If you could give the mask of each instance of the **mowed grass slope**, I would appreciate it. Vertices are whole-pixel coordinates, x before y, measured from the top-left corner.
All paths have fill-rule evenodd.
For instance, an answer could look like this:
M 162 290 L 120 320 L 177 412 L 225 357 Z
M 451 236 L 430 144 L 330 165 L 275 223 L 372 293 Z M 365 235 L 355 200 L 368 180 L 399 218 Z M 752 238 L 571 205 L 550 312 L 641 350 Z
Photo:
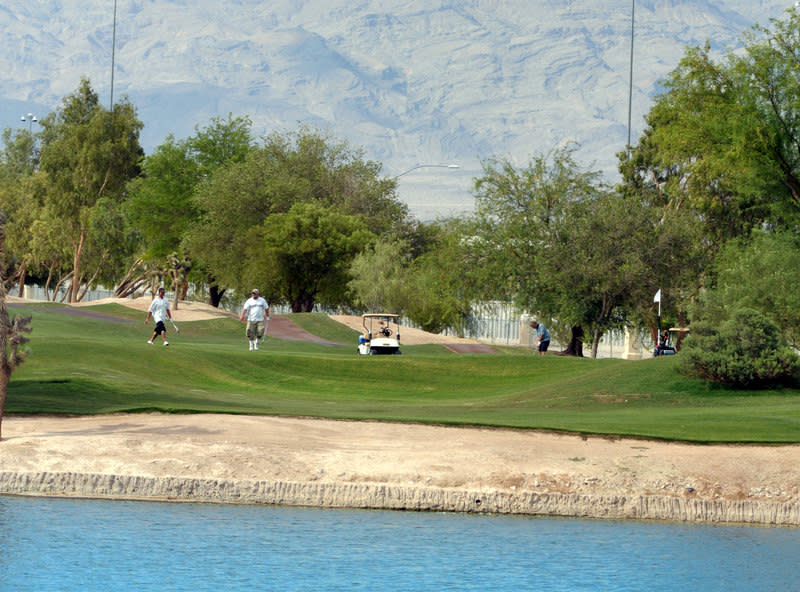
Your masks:
M 10 414 L 90 414 L 145 411 L 265 414 L 526 428 L 705 442 L 800 442 L 800 390 L 736 391 L 684 378 L 675 371 L 676 357 L 635 361 L 577 359 L 552 355 L 541 357 L 523 348 L 501 348 L 501 354 L 454 354 L 438 345 L 404 346 L 402 356 L 356 356 L 357 333 L 323 315 L 292 315 L 294 321 L 316 335 L 341 347 L 268 338 L 259 352 L 248 352 L 243 323 L 230 319 L 179 323 L 180 333 L 169 332 L 170 347 L 146 344 L 154 324 L 143 325 L 144 313 L 114 304 L 78 309 L 56 305 L 13 306 L 11 314 L 33 314 L 29 358 L 12 376 L 6 412 Z M 106 314 L 108 318 L 96 318 L 87 314 Z

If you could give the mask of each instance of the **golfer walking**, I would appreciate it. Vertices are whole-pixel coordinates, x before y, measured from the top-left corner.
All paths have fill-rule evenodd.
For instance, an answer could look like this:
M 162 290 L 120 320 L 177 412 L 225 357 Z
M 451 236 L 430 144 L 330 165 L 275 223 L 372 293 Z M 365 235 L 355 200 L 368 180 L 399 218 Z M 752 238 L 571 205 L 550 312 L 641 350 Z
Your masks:
M 260 294 L 258 289 L 253 289 L 251 296 L 244 304 L 240 317 L 240 321 L 246 321 L 247 325 L 246 334 L 249 341 L 249 351 L 258 350 L 258 340 L 262 338 L 264 334 L 264 321 L 269 319 L 269 306 L 267 302 Z
M 158 295 L 151 303 L 144 323 L 147 324 L 151 316 L 152 316 L 156 324 L 152 337 L 148 340 L 148 344 L 153 344 L 156 336 L 160 335 L 164 346 L 169 345 L 166 336 L 166 328 L 164 322 L 166 318 L 172 318 L 169 305 L 169 301 L 164 297 L 165 291 L 163 287 L 158 289 Z

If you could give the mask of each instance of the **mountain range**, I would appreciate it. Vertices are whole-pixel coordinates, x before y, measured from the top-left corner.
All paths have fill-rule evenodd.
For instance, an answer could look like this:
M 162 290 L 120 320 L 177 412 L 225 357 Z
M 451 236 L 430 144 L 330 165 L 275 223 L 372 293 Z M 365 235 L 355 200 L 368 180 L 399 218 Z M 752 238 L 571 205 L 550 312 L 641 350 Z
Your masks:
M 47 115 L 87 76 L 104 103 L 126 96 L 136 107 L 145 127 L 140 141 L 149 154 L 170 134 L 185 139 L 216 116 L 249 115 L 257 135 L 295 129 L 299 122 L 318 126 L 364 150 L 365 157 L 382 162 L 386 176 L 399 176 L 398 192 L 418 217 L 426 219 L 472 209 L 471 180 L 481 173 L 481 162 L 493 157 L 509 157 L 524 166 L 530 157 L 575 141 L 579 162 L 616 180 L 616 153 L 625 149 L 629 132 L 634 144 L 664 77 L 676 67 L 687 46 L 709 43 L 717 56 L 741 46 L 742 34 L 757 24 L 767 26 L 793 4 L 790 0 L 383 0 L 80 0 L 5 0 L 0 8 L 0 81 L 0 117 L 3 127 L 36 126 L 26 114 Z

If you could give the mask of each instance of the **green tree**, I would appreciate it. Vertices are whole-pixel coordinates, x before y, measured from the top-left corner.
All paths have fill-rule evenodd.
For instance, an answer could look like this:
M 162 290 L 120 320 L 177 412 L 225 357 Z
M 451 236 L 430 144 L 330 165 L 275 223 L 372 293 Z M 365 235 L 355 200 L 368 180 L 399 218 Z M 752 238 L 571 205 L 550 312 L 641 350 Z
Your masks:
M 186 290 L 190 269 L 211 284 L 212 303 L 218 306 L 220 296 L 213 277 L 209 277 L 201 261 L 195 261 L 183 250 L 182 241 L 199 219 L 200 211 L 193 198 L 199 186 L 212 176 L 216 170 L 230 163 L 242 162 L 253 147 L 251 131 L 252 123 L 248 117 L 234 117 L 230 113 L 226 119 L 216 117 L 204 128 L 196 128 L 194 136 L 180 142 L 171 135 L 142 163 L 142 175 L 129 183 L 128 190 L 127 212 L 141 235 L 141 257 L 145 265 L 140 266 L 140 282 L 149 274 L 149 267 L 166 265 L 172 270 L 176 269 L 173 258 L 181 259 L 181 274 L 169 274 L 180 283 L 174 287 L 176 300 Z
M 566 352 L 582 356 L 583 321 L 577 311 L 586 309 L 574 306 L 583 296 L 575 291 L 565 302 L 557 274 L 558 263 L 554 261 L 545 274 L 542 269 L 555 245 L 559 244 L 559 236 L 569 227 L 567 218 L 572 203 L 591 202 L 601 190 L 598 173 L 584 170 L 574 159 L 575 145 L 570 145 L 533 157 L 526 167 L 519 168 L 509 159 L 492 160 L 484 163 L 483 175 L 475 181 L 476 207 L 474 237 L 470 242 L 471 252 L 470 267 L 482 270 L 483 297 L 513 301 L 519 307 L 543 318 L 551 318 L 560 313 L 560 321 L 570 328 L 570 343 Z
M 692 332 L 680 354 L 680 369 L 687 375 L 738 387 L 763 387 L 791 380 L 800 370 L 800 357 L 782 342 L 780 331 L 776 324 L 757 311 L 747 308 L 734 310 L 728 319 L 720 325 L 705 321 L 700 321 L 692 325 Z
M 689 48 L 678 66 L 664 82 L 664 92 L 659 95 L 647 116 L 647 129 L 629 155 L 621 154 L 621 168 L 627 190 L 660 206 L 691 211 L 705 226 L 707 248 L 714 252 L 732 237 L 748 235 L 751 229 L 766 221 L 774 225 L 794 225 L 800 217 L 800 150 L 800 88 L 797 83 L 797 57 L 800 52 L 800 14 L 796 8 L 786 12 L 784 20 L 772 20 L 772 29 L 757 27 L 745 37 L 745 51 L 732 53 L 719 63 L 711 59 L 709 46 Z
M 575 146 L 566 146 L 532 158 L 525 167 L 519 167 L 510 159 L 493 159 L 483 163 L 483 175 L 475 180 L 474 192 L 476 199 L 474 257 L 490 275 L 485 278 L 486 298 L 517 299 L 524 305 L 531 304 L 527 295 L 538 292 L 534 283 L 542 279 L 535 271 L 538 256 L 553 240 L 570 201 L 585 199 L 596 192 L 600 174 L 582 170 L 574 159 Z
M 7 262 L 9 276 L 18 282 L 21 296 L 32 258 L 29 247 L 29 230 L 38 210 L 41 206 L 41 196 L 36 194 L 37 182 L 40 175 L 36 174 L 39 159 L 36 135 L 27 130 L 13 130 L 6 128 L 3 132 L 3 147 L 0 153 L 0 208 L 7 216 L 6 236 Z
M 475 273 L 477 268 L 470 264 L 470 247 L 472 243 L 472 226 L 467 220 L 451 219 L 429 224 L 423 231 L 427 236 L 427 247 L 415 257 L 407 270 L 403 309 L 407 317 L 427 331 L 439 333 L 449 328 L 462 335 L 466 331 L 473 303 L 478 300 L 481 293 L 480 275 Z
M 3 143 L 3 148 L 0 154 L 0 179 L 4 180 L 19 179 L 33 174 L 38 168 L 39 155 L 36 134 L 32 133 L 27 130 L 13 130 L 9 128 L 5 128 L 2 135 Z
M 213 117 L 208 125 L 203 128 L 195 127 L 195 134 L 187 140 L 186 145 L 190 159 L 196 164 L 197 172 L 200 179 L 206 179 L 222 166 L 234 162 L 242 162 L 254 146 L 254 141 L 252 135 L 252 120 L 246 116 L 239 116 L 235 117 L 230 112 L 226 118 Z
M 200 179 L 198 163 L 191 157 L 186 141 L 176 141 L 171 134 L 154 152 L 142 161 L 141 175 L 131 180 L 128 185 L 129 196 L 126 205 L 127 214 L 141 236 L 141 248 L 146 259 L 163 259 L 178 248 L 183 235 L 199 213 L 190 200 Z
M 128 101 L 120 101 L 111 112 L 102 107 L 88 80 L 83 78 L 77 91 L 64 99 L 61 108 L 42 119 L 40 168 L 47 176 L 48 187 L 45 196 L 45 205 L 67 230 L 72 253 L 72 271 L 68 301 L 73 302 L 79 300 L 81 286 L 103 275 L 114 275 L 103 270 L 113 253 L 118 253 L 128 245 L 106 242 L 108 226 L 100 222 L 100 218 L 107 218 L 111 209 L 120 208 L 126 183 L 139 173 L 138 164 L 142 155 L 138 139 L 142 124 L 136 117 L 135 108 Z M 102 228 L 106 236 L 98 236 L 93 232 Z
M 332 207 L 313 203 L 296 203 L 287 212 L 275 214 L 267 218 L 261 226 L 250 231 L 248 245 L 245 251 L 248 263 L 244 277 L 253 285 L 261 285 L 272 300 L 279 299 L 290 303 L 293 312 L 311 312 L 316 302 L 329 305 L 339 304 L 347 300 L 347 286 L 351 278 L 349 272 L 354 256 L 374 240 L 374 236 L 368 229 L 364 217 L 345 214 Z
M 716 260 L 713 269 L 713 283 L 706 288 L 704 295 L 705 305 L 697 313 L 698 320 L 706 320 L 718 326 L 728 319 L 728 311 L 745 308 L 757 310 L 780 328 L 782 337 L 793 347 L 800 348 L 800 293 L 797 288 L 800 284 L 800 239 L 795 232 L 756 230 L 751 237 L 738 239 L 730 242 L 723 248 Z
M 348 284 L 354 303 L 371 313 L 389 312 L 398 313 L 402 310 L 407 292 L 407 276 L 410 263 L 410 247 L 406 241 L 387 237 L 383 237 L 357 254 L 354 258 L 349 271 L 352 278 Z
M 682 216 L 634 195 L 611 191 L 600 182 L 598 173 L 583 169 L 573 158 L 573 145 L 533 158 L 526 168 L 517 168 L 508 160 L 489 163 L 476 183 L 477 210 L 474 237 L 468 241 L 471 248 L 470 261 L 461 268 L 484 270 L 473 276 L 485 285 L 484 296 L 510 300 L 521 309 L 544 320 L 559 339 L 569 342 L 563 353 L 582 356 L 584 338 L 589 337 L 592 356 L 596 356 L 601 338 L 610 331 L 633 325 L 656 326 L 656 314 L 652 303 L 655 292 L 663 288 L 671 294 L 680 293 L 684 286 L 676 281 L 696 281 L 697 268 L 706 260 L 696 236 L 697 228 Z
M 47 298 L 56 299 L 60 287 L 70 280 L 71 253 L 68 229 L 46 208 L 41 208 L 38 212 L 30 227 L 28 235 L 31 261 L 31 267 L 37 272 L 44 284 L 45 293 Z
M 266 138 L 264 145 L 251 150 L 241 162 L 235 162 L 219 169 L 198 190 L 193 200 L 201 214 L 198 224 L 190 229 L 184 242 L 185 249 L 195 258 L 199 258 L 220 285 L 247 290 L 246 278 L 253 276 L 248 270 L 254 263 L 243 257 L 253 239 L 250 231 L 265 225 L 271 216 L 288 213 L 294 205 L 311 203 L 323 208 L 332 208 L 344 215 L 361 217 L 375 235 L 391 234 L 410 227 L 407 208 L 396 199 L 394 181 L 379 178 L 380 164 L 363 160 L 363 152 L 316 130 L 301 127 L 297 132 L 283 134 L 275 133 Z
M 648 217 L 649 211 L 638 202 L 626 200 L 615 193 L 599 193 L 584 200 L 571 202 L 553 240 L 539 257 L 537 273 L 545 278 L 537 282 L 542 291 L 531 295 L 532 304 L 542 307 L 561 324 L 568 323 L 570 327 L 579 326 L 591 335 L 591 355 L 595 358 L 601 337 L 612 329 L 620 329 L 626 325 L 634 302 L 651 302 L 656 289 L 654 285 L 655 275 L 649 264 L 649 251 L 653 249 L 651 238 L 652 221 Z

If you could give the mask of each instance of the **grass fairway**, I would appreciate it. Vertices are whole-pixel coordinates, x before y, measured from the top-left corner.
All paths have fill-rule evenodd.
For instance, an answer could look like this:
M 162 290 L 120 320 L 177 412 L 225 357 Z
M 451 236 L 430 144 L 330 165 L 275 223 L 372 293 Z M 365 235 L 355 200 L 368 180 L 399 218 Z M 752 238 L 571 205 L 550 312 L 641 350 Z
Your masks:
M 634 361 L 577 359 L 551 355 L 540 357 L 525 349 L 501 348 L 501 354 L 454 354 L 439 345 L 404 346 L 402 356 L 356 356 L 357 333 L 321 315 L 293 315 L 293 320 L 319 337 L 345 345 L 331 346 L 268 338 L 259 352 L 248 352 L 242 324 L 232 319 L 180 323 L 180 334 L 169 333 L 170 347 L 146 344 L 154 325 L 143 325 L 144 313 L 114 304 L 75 310 L 58 305 L 37 304 L 10 308 L 11 314 L 33 314 L 30 355 L 12 377 L 6 410 L 7 414 L 92 414 L 154 410 L 177 413 L 203 412 L 307 416 L 543 429 L 704 442 L 800 443 L 800 391 L 789 389 L 762 391 L 732 390 L 681 377 L 675 370 L 676 357 Z M 87 317 L 87 312 L 115 319 Z

